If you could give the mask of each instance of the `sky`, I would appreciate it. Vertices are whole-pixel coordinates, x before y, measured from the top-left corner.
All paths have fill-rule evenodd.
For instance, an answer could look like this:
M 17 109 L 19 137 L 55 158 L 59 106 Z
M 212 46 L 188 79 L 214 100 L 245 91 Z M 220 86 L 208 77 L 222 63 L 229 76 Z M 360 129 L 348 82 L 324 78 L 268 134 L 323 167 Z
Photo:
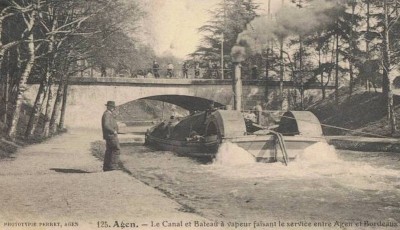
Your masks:
M 143 24 L 144 33 L 142 38 L 155 49 L 157 55 L 167 54 L 168 53 L 181 58 L 185 58 L 189 53 L 193 52 L 200 43 L 201 35 L 196 30 L 212 18 L 208 11 L 209 10 L 216 7 L 218 3 L 224 2 L 221 0 L 142 0 L 142 3 L 148 13 L 148 14 Z M 279 6 L 281 5 L 282 0 L 271 0 L 271 7 L 273 12 Z M 261 4 L 261 13 L 266 12 L 267 0 L 258 0 Z

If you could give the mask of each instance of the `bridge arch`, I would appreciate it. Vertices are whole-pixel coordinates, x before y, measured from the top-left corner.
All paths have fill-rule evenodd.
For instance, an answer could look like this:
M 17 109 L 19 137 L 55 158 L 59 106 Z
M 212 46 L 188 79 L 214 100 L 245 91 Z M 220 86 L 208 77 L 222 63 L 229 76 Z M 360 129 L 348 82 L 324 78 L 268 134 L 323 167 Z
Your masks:
M 183 95 L 207 99 L 215 101 L 221 104 L 230 104 L 232 99 L 231 88 L 227 89 L 221 88 L 202 88 L 179 87 L 175 88 L 169 87 L 141 87 L 119 86 L 95 86 L 71 86 L 68 97 L 68 105 L 66 117 L 66 126 L 88 126 L 93 127 L 98 126 L 103 112 L 105 108 L 104 104 L 109 100 L 115 101 L 117 105 L 121 105 L 131 101 L 158 95 Z M 85 123 L 82 121 L 88 119 Z
M 152 96 L 139 99 L 139 100 L 144 99 L 153 100 L 158 101 L 165 102 L 179 106 L 184 109 L 190 111 L 204 111 L 210 109 L 210 105 L 212 101 L 214 105 L 214 108 L 221 108 L 225 106 L 225 104 L 220 103 L 220 102 L 205 98 L 193 96 L 183 95 L 154 95 L 156 96 Z
M 91 85 L 70 85 L 68 93 L 66 115 L 65 125 L 68 127 L 79 127 L 100 128 L 100 123 L 101 117 L 105 109 L 105 103 L 110 100 L 114 100 L 118 106 L 136 100 L 146 98 L 150 99 L 151 97 L 164 95 L 165 96 L 170 96 L 174 95 L 187 96 L 195 98 L 200 98 L 214 101 L 222 105 L 227 105 L 232 103 L 233 97 L 231 86 L 221 87 L 221 85 L 210 85 L 201 87 L 197 86 L 174 87 L 156 86 L 149 87 L 143 86 L 139 87 L 125 86 Z M 33 104 L 36 94 L 38 88 L 37 85 L 31 85 L 27 93 L 28 97 L 28 103 Z

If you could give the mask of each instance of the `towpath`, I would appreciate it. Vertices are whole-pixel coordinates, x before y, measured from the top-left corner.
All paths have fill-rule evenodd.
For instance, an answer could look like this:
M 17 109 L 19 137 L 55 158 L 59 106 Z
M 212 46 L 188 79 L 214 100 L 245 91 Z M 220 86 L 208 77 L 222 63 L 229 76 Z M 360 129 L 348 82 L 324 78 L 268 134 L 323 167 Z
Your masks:
M 25 225 L 30 224 L 42 229 L 41 225 L 50 229 L 59 228 L 54 226 L 60 224 L 65 229 L 65 223 L 79 226 L 71 229 L 90 229 L 101 228 L 106 226 L 117 227 L 124 223 L 133 223 L 140 229 L 150 227 L 151 223 L 167 221 L 163 224 L 178 224 L 182 221 L 204 220 L 200 216 L 190 213 L 185 213 L 180 205 L 160 192 L 150 187 L 121 171 L 102 172 L 102 162 L 90 154 L 90 143 L 101 138 L 99 132 L 84 130 L 74 130 L 43 143 L 27 147 L 20 150 L 15 154 L 13 159 L 0 161 L 0 229 L 26 229 Z

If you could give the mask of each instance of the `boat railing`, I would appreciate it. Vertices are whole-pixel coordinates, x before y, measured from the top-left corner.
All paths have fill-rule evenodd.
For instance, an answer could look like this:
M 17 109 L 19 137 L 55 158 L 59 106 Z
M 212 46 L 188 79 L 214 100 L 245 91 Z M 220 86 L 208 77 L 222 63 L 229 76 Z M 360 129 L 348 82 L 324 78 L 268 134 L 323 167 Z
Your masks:
M 286 145 L 282 134 L 278 132 L 270 130 L 269 132 L 275 136 L 278 143 L 280 149 L 282 153 L 283 157 L 284 164 L 287 166 L 288 164 L 288 157 Z

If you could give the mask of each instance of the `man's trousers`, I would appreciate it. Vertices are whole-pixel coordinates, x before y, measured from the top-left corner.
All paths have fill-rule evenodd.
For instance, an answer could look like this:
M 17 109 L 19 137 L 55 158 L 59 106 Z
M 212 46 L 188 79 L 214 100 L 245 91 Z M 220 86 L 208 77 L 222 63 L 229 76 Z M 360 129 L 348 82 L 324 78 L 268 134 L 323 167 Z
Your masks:
M 120 146 L 119 142 L 118 137 L 117 135 L 113 135 L 105 139 L 106 141 L 106 149 L 104 158 L 103 171 L 109 171 L 119 169 L 120 155 Z

